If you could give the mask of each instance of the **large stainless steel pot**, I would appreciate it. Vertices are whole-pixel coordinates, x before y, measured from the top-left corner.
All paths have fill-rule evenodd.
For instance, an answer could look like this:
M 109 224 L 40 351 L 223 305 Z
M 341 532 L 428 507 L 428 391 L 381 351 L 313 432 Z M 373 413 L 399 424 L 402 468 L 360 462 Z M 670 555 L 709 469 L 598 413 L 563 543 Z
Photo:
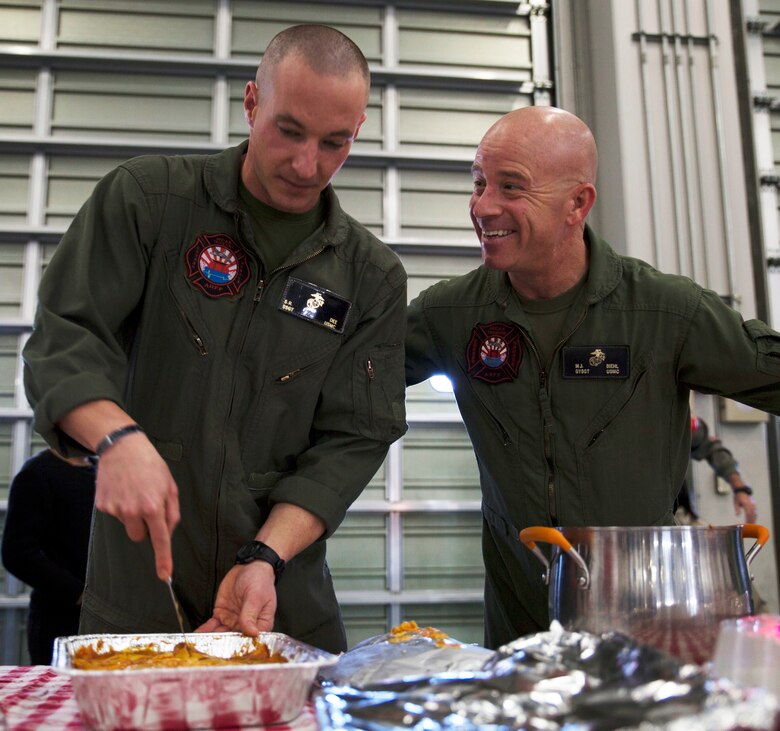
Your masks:
M 568 629 L 595 632 L 621 631 L 640 641 L 675 655 L 686 662 L 703 663 L 711 658 L 721 620 L 752 614 L 753 606 L 748 566 L 769 537 L 769 531 L 761 525 L 747 524 L 734 526 L 594 527 L 559 528 L 530 527 L 520 531 L 520 539 L 545 565 L 545 582 L 549 584 L 549 615 Z M 549 562 L 538 546 L 538 542 L 554 544 L 555 548 Z M 743 548 L 743 537 L 757 539 L 746 554 Z

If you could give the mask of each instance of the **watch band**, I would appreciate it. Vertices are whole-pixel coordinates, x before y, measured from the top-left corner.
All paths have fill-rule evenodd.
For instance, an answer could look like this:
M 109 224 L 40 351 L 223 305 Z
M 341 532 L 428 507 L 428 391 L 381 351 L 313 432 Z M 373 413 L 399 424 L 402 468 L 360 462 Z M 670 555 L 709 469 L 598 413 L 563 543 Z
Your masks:
M 285 567 L 286 563 L 273 549 L 264 543 L 256 540 L 247 543 L 240 547 L 236 555 L 235 564 L 247 564 L 257 560 L 263 561 L 269 563 L 272 567 L 277 581 Z
M 124 437 L 130 434 L 144 431 L 140 425 L 136 424 L 131 424 L 111 432 L 102 439 L 100 441 L 95 448 L 95 453 L 97 457 L 101 457 L 106 450 Z
M 731 489 L 733 494 L 744 493 L 752 497 L 753 491 L 750 486 L 745 485 L 737 487 Z

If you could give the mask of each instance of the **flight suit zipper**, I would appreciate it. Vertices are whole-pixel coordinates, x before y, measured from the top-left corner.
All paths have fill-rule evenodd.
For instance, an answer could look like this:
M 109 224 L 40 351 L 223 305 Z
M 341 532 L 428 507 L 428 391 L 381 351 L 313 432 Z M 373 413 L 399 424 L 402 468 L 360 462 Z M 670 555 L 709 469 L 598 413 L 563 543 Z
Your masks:
M 552 524 L 556 525 L 558 521 L 556 491 L 555 483 L 556 471 L 553 449 L 553 439 L 554 435 L 552 410 L 550 404 L 550 381 L 548 377 L 548 372 L 542 364 L 540 355 L 531 339 L 527 336 L 527 341 L 533 351 L 540 369 L 539 374 L 539 400 L 543 417 L 543 443 L 544 455 L 548 470 L 548 475 L 546 489 L 549 515 Z M 565 342 L 571 338 L 581 325 L 587 315 L 587 304 L 572 330 L 554 346 L 550 359 L 550 364 L 554 361 L 556 354 Z
M 297 261 L 281 266 L 269 273 L 267 281 L 260 276 L 252 300 L 252 307 L 246 322 L 238 353 L 239 356 L 244 349 L 253 317 L 258 305 L 262 300 L 267 282 L 279 271 L 297 266 L 313 258 L 323 251 L 325 247 L 321 245 L 319 249 Z M 217 495 L 214 513 L 215 521 L 216 549 L 214 555 L 214 583 L 212 591 L 212 604 L 215 599 L 219 584 L 218 576 L 219 572 L 218 558 L 219 554 L 219 497 L 220 489 Z M 235 400 L 236 384 L 236 365 L 234 365 L 231 383 L 231 387 L 223 430 L 223 434 L 227 433 Z M 240 213 L 237 209 L 234 213 L 234 220 L 236 233 L 239 243 L 246 249 L 245 243 L 241 234 L 241 224 Z M 225 447 L 223 442 L 222 457 L 219 474 L 223 474 L 225 462 Z M 287 374 L 286 380 L 282 381 L 285 376 L 279 379 L 280 382 L 287 382 L 297 375 L 300 370 Z M 259 262 L 259 266 L 262 270 L 262 262 Z

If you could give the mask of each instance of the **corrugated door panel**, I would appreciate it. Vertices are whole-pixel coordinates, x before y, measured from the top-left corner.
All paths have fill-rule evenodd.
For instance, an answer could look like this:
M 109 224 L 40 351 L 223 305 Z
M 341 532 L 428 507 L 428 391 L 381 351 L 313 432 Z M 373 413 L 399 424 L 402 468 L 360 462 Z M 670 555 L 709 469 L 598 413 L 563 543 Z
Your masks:
M 170 76 L 158 73 L 152 74 L 104 73 L 60 70 L 55 74 L 52 123 L 52 135 L 78 135 L 111 134 L 162 139 L 181 139 L 209 141 L 213 83 L 211 78 Z
M 412 423 L 403 441 L 403 496 L 405 500 L 479 500 L 480 496 L 478 469 L 470 440 L 462 423 L 426 426 Z
M 21 316 L 22 294 L 22 285 L 24 273 L 24 263 L 25 243 L 20 243 L 5 242 L 0 244 L 0 318 L 17 318 Z
M 400 64 L 437 64 L 467 67 L 485 67 L 513 69 L 531 69 L 531 47 L 530 26 L 527 17 L 511 17 L 449 12 L 428 12 L 402 8 L 398 9 Z
M 457 256 L 448 255 L 404 253 L 401 258 L 408 275 L 407 293 L 410 301 L 419 295 L 423 290 L 439 281 L 464 274 L 480 265 L 481 261 L 481 250 L 477 241 L 476 236 L 472 229 L 471 236 L 474 242 L 472 251 L 469 255 Z
M 37 76 L 36 71 L 29 69 L 4 69 L 0 79 L 0 132 L 15 134 L 32 131 L 35 100 L 35 91 Z M 0 15 L 0 25 L 3 19 Z
M 381 61 L 382 21 L 382 10 L 377 7 L 345 6 L 341 7 L 336 3 L 325 4 L 289 2 L 254 2 L 250 0 L 233 0 L 233 23 L 232 56 L 249 56 L 256 60 L 260 51 L 265 48 L 274 35 L 288 26 L 301 23 L 326 23 L 346 34 L 359 46 L 369 62 Z
M 0 42 L 36 45 L 39 39 L 41 15 L 41 0 L 16 0 L 12 1 L 0 2 Z
M 473 154 L 485 132 L 497 118 L 513 109 L 531 104 L 531 98 L 510 94 L 477 93 L 459 90 L 447 91 L 401 88 L 399 92 L 400 102 L 400 141 L 402 146 L 418 149 L 427 149 L 431 147 L 452 147 L 454 152 L 465 152 Z
M 49 160 L 48 185 L 44 215 L 46 224 L 52 226 L 59 225 L 63 226 L 70 222 L 81 206 L 91 193 L 98 181 L 107 173 L 121 163 L 121 159 L 105 157 L 89 157 L 52 155 Z
M 477 513 L 412 513 L 403 515 L 404 559 L 404 590 L 448 590 L 483 589 L 484 574 L 481 553 L 481 516 Z
M 30 164 L 30 156 L 24 155 L 0 154 L 0 188 L 3 192 L 0 196 L 0 225 L 22 225 L 26 222 L 29 188 Z
M 444 171 L 410 170 L 403 169 L 400 173 L 400 218 L 401 232 L 404 236 L 459 240 L 473 238 L 474 234 L 468 213 L 468 203 L 470 196 L 472 183 L 470 174 Z
M 11 424 L 7 422 L 0 422 L 0 500 L 7 500 L 11 477 L 11 460 L 12 428 Z M 0 341 L 0 355 L 4 356 L 6 344 Z M 6 390 L 7 384 L 7 378 L 5 378 L 5 384 L 0 383 L 0 389 Z M 0 363 L 0 374 L 4 369 Z
M 57 46 L 61 48 L 103 48 L 115 50 L 144 50 L 166 53 L 211 54 L 213 48 L 214 26 L 214 0 L 188 0 L 184 2 L 156 2 L 148 0 L 116 0 L 100 3 L 93 0 L 60 0 Z
M 328 542 L 328 561 L 337 591 L 384 591 L 387 587 L 386 572 L 387 574 L 385 542 L 385 518 L 383 514 L 350 513 L 334 535 Z
M 338 195 L 340 203 L 343 209 L 357 218 L 364 225 L 376 235 L 381 237 L 383 226 L 383 189 L 384 171 L 380 168 L 361 168 L 353 167 L 342 169 L 333 181 L 334 188 Z

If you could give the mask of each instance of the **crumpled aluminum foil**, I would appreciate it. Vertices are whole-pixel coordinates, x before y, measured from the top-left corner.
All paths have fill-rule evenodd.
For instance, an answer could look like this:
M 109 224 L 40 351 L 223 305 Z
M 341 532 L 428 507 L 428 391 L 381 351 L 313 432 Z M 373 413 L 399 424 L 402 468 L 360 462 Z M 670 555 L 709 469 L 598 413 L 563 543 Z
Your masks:
M 780 731 L 780 704 L 774 695 L 759 689 L 739 689 L 725 680 L 711 678 L 704 667 L 681 664 L 678 660 L 618 633 L 602 635 L 566 631 L 555 621 L 548 632 L 522 637 L 492 654 L 479 670 L 429 673 L 391 679 L 389 672 L 384 672 L 385 682 L 359 685 L 337 672 L 341 685 L 325 686 L 314 697 L 319 728 L 371 731 L 405 727 L 417 731 L 497 729 L 516 729 L 532 731 L 612 731 L 633 729 L 643 731 Z M 398 650 L 389 651 L 390 663 Z M 367 675 L 358 673 L 358 680 L 365 681 Z
M 363 641 L 341 656 L 336 664 L 322 670 L 319 677 L 323 684 L 338 685 L 347 685 L 358 688 L 388 681 L 455 671 L 478 671 L 495 655 L 494 651 L 475 645 L 462 644 L 450 638 L 445 638 L 437 642 L 428 637 L 418 635 L 400 642 L 392 642 L 392 634 L 376 636 Z

